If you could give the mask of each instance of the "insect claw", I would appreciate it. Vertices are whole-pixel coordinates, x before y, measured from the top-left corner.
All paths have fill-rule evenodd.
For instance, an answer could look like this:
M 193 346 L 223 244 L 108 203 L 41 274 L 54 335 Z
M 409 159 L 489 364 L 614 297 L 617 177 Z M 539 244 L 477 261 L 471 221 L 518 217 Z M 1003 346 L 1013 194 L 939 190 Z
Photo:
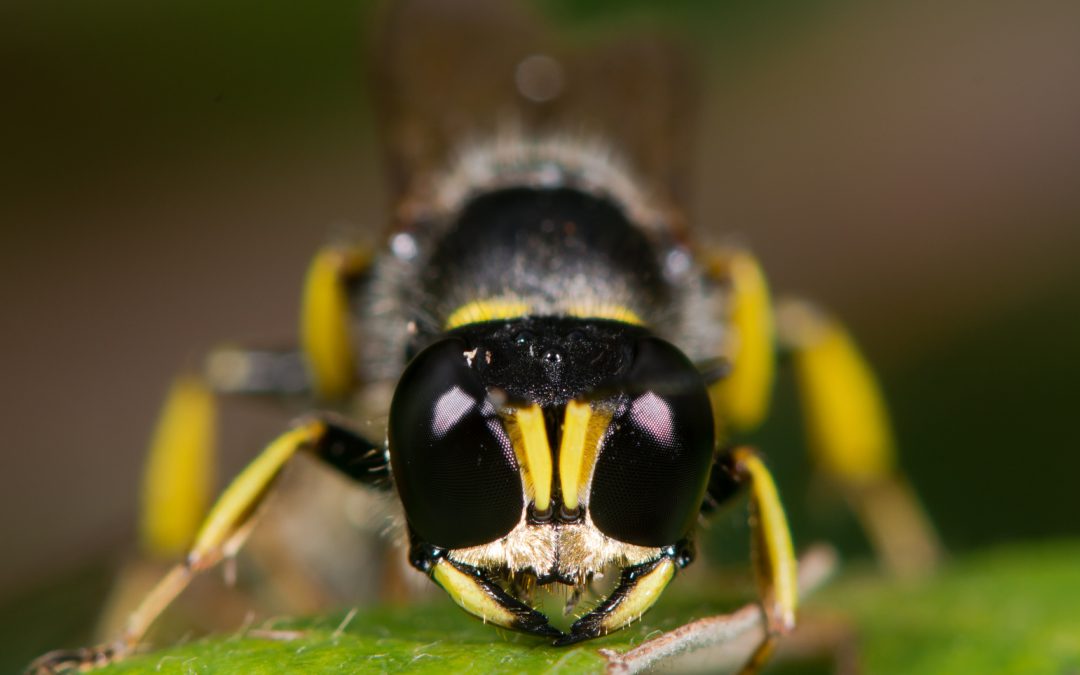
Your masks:
M 569 633 L 562 634 L 557 639 L 553 641 L 552 645 L 558 647 L 564 647 L 597 637 L 602 634 L 593 630 L 582 627 L 580 628 L 576 623 Z
M 547 617 L 537 611 L 538 619 L 534 620 L 523 621 L 518 629 L 525 632 L 542 637 L 556 638 L 554 644 L 558 644 L 560 640 L 567 636 L 549 623 Z
M 26 675 L 53 675 L 66 672 L 85 671 L 105 666 L 125 656 L 128 650 L 119 644 L 111 644 L 94 647 L 69 650 L 56 650 L 49 652 L 34 660 L 25 671 Z

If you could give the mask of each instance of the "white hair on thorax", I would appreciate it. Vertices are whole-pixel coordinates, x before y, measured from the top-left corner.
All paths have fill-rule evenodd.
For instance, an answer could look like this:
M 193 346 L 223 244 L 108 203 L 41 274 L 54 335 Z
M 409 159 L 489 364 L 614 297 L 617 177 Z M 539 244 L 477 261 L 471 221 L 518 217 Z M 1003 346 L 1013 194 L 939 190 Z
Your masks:
M 633 174 L 624 158 L 611 144 L 589 134 L 561 132 L 538 136 L 523 134 L 516 125 L 504 125 L 497 134 L 464 143 L 452 155 L 446 169 L 435 176 L 432 182 L 432 206 L 441 213 L 456 213 L 472 196 L 505 188 L 524 186 L 543 188 L 571 188 L 612 200 L 623 209 L 630 220 L 653 234 L 662 231 L 668 226 L 665 212 L 655 206 L 647 185 Z

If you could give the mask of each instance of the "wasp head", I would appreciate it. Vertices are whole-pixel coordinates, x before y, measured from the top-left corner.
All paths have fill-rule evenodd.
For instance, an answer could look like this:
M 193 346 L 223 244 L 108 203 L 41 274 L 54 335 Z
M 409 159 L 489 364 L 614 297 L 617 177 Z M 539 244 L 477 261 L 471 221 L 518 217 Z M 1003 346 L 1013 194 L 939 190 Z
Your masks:
M 572 318 L 525 318 L 461 326 L 422 350 L 408 366 L 397 387 L 391 408 L 388 436 L 392 470 L 413 541 L 413 564 L 427 572 L 469 611 L 497 624 L 574 641 L 611 631 L 641 615 L 678 568 L 689 561 L 688 540 L 703 500 L 714 451 L 713 419 L 702 376 L 678 349 L 641 327 L 619 322 Z M 568 597 L 576 601 L 596 577 L 615 569 L 622 577 L 612 593 L 564 635 L 550 627 L 545 617 L 527 604 L 535 587 L 558 583 L 572 588 Z

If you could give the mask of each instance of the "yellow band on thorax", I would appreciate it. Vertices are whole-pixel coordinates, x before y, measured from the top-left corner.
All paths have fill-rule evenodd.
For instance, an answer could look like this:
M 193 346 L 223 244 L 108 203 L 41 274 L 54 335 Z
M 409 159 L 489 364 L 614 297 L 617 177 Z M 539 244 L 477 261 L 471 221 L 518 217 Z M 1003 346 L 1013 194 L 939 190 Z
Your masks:
M 512 319 L 526 316 L 529 312 L 529 305 L 522 300 L 514 298 L 493 298 L 489 299 L 471 301 L 455 309 L 446 320 L 444 328 L 450 330 L 466 325 L 490 321 Z
M 444 322 L 444 330 L 450 330 L 472 324 L 490 321 L 509 320 L 525 317 L 534 314 L 538 311 L 536 307 L 525 299 L 514 295 L 509 295 L 470 301 L 453 310 Z M 564 307 L 557 306 L 545 314 L 578 318 L 617 321 L 634 325 L 645 325 L 643 319 L 629 307 L 615 303 L 602 303 L 586 301 L 572 303 Z
M 565 313 L 570 316 L 577 318 L 609 320 L 641 326 L 645 326 L 645 321 L 633 310 L 623 305 L 605 303 L 586 302 L 572 304 L 566 308 Z

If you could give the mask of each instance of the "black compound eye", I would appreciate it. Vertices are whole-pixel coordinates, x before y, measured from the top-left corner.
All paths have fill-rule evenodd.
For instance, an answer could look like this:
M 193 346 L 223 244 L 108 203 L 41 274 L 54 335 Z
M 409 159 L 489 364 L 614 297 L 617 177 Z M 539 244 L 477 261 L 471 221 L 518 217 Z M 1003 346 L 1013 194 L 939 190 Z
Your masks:
M 391 465 L 396 486 L 412 530 L 422 541 L 444 548 L 459 548 L 491 542 L 508 533 L 520 520 L 523 507 L 522 483 L 512 444 L 485 389 L 470 365 L 472 356 L 463 340 L 452 338 L 437 343 L 420 352 L 407 367 L 395 391 L 390 412 L 388 434 Z
M 602 441 L 592 480 L 589 508 L 594 523 L 605 534 L 620 541 L 643 546 L 664 546 L 673 544 L 689 533 L 699 512 L 707 484 L 714 451 L 714 430 L 710 403 L 703 381 L 694 367 L 676 347 L 655 337 L 645 337 L 638 341 L 633 365 L 621 387 L 626 396 Z

